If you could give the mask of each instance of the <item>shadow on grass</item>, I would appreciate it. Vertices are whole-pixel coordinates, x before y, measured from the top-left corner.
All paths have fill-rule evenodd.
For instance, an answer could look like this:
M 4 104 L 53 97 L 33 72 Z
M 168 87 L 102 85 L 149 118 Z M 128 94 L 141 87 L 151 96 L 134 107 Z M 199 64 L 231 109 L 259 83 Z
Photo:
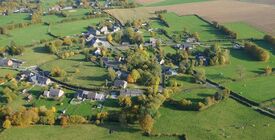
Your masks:
M 48 53 L 48 52 L 47 48 L 43 47 L 34 47 L 33 50 L 34 52 L 39 53 Z
M 133 133 L 140 132 L 140 129 L 130 126 L 123 126 L 119 123 L 113 122 L 107 122 L 109 123 L 105 123 L 101 125 L 98 126 L 101 127 L 111 130 L 115 131 L 112 133 L 119 132 L 124 132 Z M 111 133 L 110 136 L 112 135 Z
M 254 59 L 243 50 L 230 49 L 230 52 L 231 56 L 241 60 L 249 61 L 253 61 L 258 62 L 256 61 L 258 60 Z

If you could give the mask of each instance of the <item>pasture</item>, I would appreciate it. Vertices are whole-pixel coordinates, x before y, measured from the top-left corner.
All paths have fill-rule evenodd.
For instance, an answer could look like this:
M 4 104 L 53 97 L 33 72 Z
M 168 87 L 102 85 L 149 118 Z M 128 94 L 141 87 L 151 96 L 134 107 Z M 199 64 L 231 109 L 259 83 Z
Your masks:
M 16 128 L 16 127 L 6 130 L 0 134 L 1 140 L 19 140 L 17 139 L 24 140 L 36 139 L 43 140 L 56 140 L 65 139 L 72 140 L 70 139 L 77 140 L 85 140 L 96 139 L 101 140 L 105 139 L 112 140 L 126 139 L 137 140 L 179 140 L 178 138 L 174 137 L 149 137 L 143 136 L 141 132 L 138 128 L 137 126 L 129 127 L 123 127 L 119 124 L 115 123 L 104 123 L 104 125 L 98 126 L 90 124 L 82 125 L 75 125 L 69 126 L 66 128 L 62 128 L 59 126 L 32 126 L 27 128 L 21 129 L 23 128 Z M 109 134 L 109 129 L 115 130 L 113 134 Z
M 210 25 L 209 23 L 205 22 L 198 17 L 193 15 L 185 16 L 179 16 L 174 13 L 166 13 L 168 14 L 163 14 L 163 16 L 165 20 L 169 25 L 169 27 L 164 26 L 162 23 L 158 22 L 153 22 L 151 26 L 154 28 L 161 28 L 166 30 L 170 36 L 171 36 L 178 33 L 187 29 L 187 31 L 192 32 L 190 33 L 198 32 L 201 40 L 203 41 L 217 39 L 222 39 L 226 37 L 219 31 Z
M 61 59 L 49 62 L 44 64 L 39 67 L 44 70 L 51 71 L 53 67 L 58 67 L 66 71 L 67 73 L 66 77 L 70 77 L 71 79 L 68 83 L 73 85 L 87 87 L 101 86 L 105 84 L 105 80 L 107 79 L 107 70 L 104 68 L 99 67 L 91 62 L 89 62 L 85 61 L 85 56 L 83 55 L 78 55 L 65 59 Z M 76 73 L 75 72 L 76 68 L 80 70 L 80 72 Z M 57 77 L 57 79 L 61 80 L 65 79 L 64 78 Z
M 198 112 L 196 111 L 183 111 L 176 108 L 170 105 L 164 105 L 160 110 L 161 115 L 156 121 L 153 132 L 158 133 L 183 133 L 187 134 L 188 139 L 220 140 L 229 139 L 236 140 L 241 139 L 245 140 L 258 139 L 274 139 L 275 137 L 274 131 L 275 127 L 275 123 L 273 119 L 263 115 L 257 112 L 252 109 L 242 105 L 231 99 L 227 99 L 211 107 L 206 110 Z
M 240 95 L 241 95 L 247 98 L 260 103 L 261 102 L 275 98 L 275 94 L 274 93 L 275 89 L 274 84 L 275 80 L 275 76 L 261 76 L 263 77 L 259 77 L 245 80 L 236 82 L 226 83 L 225 86 L 235 92 L 240 93 Z
M 245 23 L 240 22 L 237 22 L 233 23 L 229 23 L 223 24 L 232 31 L 236 33 L 237 33 L 238 37 L 238 39 L 248 39 L 252 38 L 261 39 L 264 37 L 265 33 L 261 31 L 260 31 L 254 27 L 251 26 Z

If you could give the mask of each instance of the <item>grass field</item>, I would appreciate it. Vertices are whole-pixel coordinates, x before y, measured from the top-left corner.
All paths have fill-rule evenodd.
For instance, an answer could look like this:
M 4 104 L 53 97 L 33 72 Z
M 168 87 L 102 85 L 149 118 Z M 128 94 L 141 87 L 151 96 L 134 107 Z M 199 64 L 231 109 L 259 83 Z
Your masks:
M 270 60 L 267 62 L 256 61 L 255 59 L 243 51 L 241 50 L 237 50 L 231 49 L 230 52 L 231 56 L 230 60 L 230 64 L 218 66 L 210 66 L 205 68 L 206 70 L 207 77 L 217 82 L 224 82 L 233 80 L 239 78 L 237 71 L 238 67 L 240 67 L 244 68 L 244 78 L 252 78 L 260 74 L 262 74 L 265 72 L 262 70 L 268 66 L 275 67 L 275 53 L 271 45 L 266 43 L 262 41 L 255 42 L 255 43 L 266 49 L 270 51 Z
M 162 0 L 159 2 L 152 3 L 148 4 L 145 4 L 145 6 L 150 6 L 148 7 L 153 6 L 162 6 L 173 5 L 187 3 L 199 2 L 208 1 L 206 0 Z
M 198 32 L 201 40 L 208 40 L 225 38 L 225 36 L 220 32 L 209 24 L 205 22 L 196 16 L 191 15 L 189 16 L 179 16 L 174 13 L 168 13 L 163 15 L 165 20 L 167 21 L 170 27 L 169 28 L 163 25 L 162 23 L 158 22 L 153 22 L 151 26 L 154 28 L 162 28 L 166 30 L 171 37 L 172 34 L 176 34 L 176 32 L 183 31 L 185 27 L 190 33 Z
M 266 116 L 264 116 L 257 112 L 252 110 L 252 109 L 242 105 L 231 99 L 228 99 L 219 103 L 204 111 L 197 112 L 187 111 L 178 110 L 172 106 L 165 106 L 160 109 L 161 116 L 156 122 L 154 126 L 154 132 L 173 133 L 183 133 L 187 134 L 188 139 L 195 140 L 203 139 L 204 140 L 221 140 L 225 139 L 238 140 L 240 139 L 245 140 L 255 140 L 260 139 L 271 140 L 275 138 L 275 134 L 274 131 L 275 127 L 275 123 L 273 119 Z
M 15 76 L 17 76 L 15 75 L 19 72 L 9 68 L 0 68 L 0 77 L 5 77 L 6 74 L 10 73 L 14 75 Z
M 238 39 L 242 39 L 253 38 L 262 39 L 264 37 L 265 33 L 258 30 L 256 28 L 249 25 L 245 23 L 241 22 L 234 22 L 236 23 L 231 23 L 223 24 L 227 27 L 232 31 L 238 34 Z
M 173 94 L 172 99 L 178 100 L 185 99 L 190 100 L 195 102 L 199 102 L 203 101 L 204 98 L 215 94 L 217 91 L 216 89 L 212 88 L 206 88 L 200 87 L 200 88 L 189 90 L 188 90 L 184 92 L 183 91 L 177 92 Z
M 135 140 L 179 140 L 178 138 L 174 137 L 160 137 L 150 138 L 142 135 L 142 134 L 137 127 L 129 128 L 125 127 L 121 127 L 119 124 L 115 123 L 107 123 L 102 126 L 98 126 L 90 124 L 88 125 L 78 125 L 70 126 L 66 128 L 62 128 L 59 126 L 35 126 L 27 128 L 21 129 L 23 128 L 13 128 L 3 131 L 5 132 L 0 133 L 1 140 L 32 140 L 36 139 L 43 140 L 86 140 L 97 139 L 120 140 L 124 140 L 128 139 Z M 113 134 L 109 134 L 109 129 L 115 130 Z
M 9 24 L 13 24 L 25 22 L 30 22 L 29 14 L 23 13 L 20 13 L 16 14 L 11 14 L 8 16 L 0 16 L 0 26 L 3 26 Z
M 262 77 L 244 80 L 243 81 L 228 83 L 224 85 L 235 92 L 241 93 L 241 95 L 257 102 L 262 102 L 270 99 L 275 98 L 275 94 L 274 93 L 275 89 L 274 84 L 275 80 L 275 76 L 266 76 Z
M 45 70 L 51 71 L 51 69 L 58 66 L 59 67 L 63 69 L 67 72 L 67 78 L 69 75 L 72 79 L 73 80 L 68 83 L 74 85 L 87 87 L 100 86 L 104 84 L 107 77 L 107 71 L 105 68 L 101 68 L 97 66 L 91 62 L 88 62 L 84 60 L 84 55 L 79 55 L 66 59 L 62 59 L 58 60 L 49 62 L 42 65 L 41 66 L 42 69 Z M 74 73 L 74 72 L 76 68 L 80 70 L 80 72 L 78 73 Z M 64 78 L 56 78 L 61 80 Z
M 25 48 L 24 54 L 22 55 L 16 56 L 14 57 L 18 59 L 26 62 L 22 65 L 25 66 L 29 66 L 40 65 L 49 61 L 51 61 L 57 59 L 57 56 L 52 54 L 49 54 L 47 50 L 43 45 L 38 45 L 40 46 L 30 47 Z M 41 59 L 42 58 L 44 59 Z

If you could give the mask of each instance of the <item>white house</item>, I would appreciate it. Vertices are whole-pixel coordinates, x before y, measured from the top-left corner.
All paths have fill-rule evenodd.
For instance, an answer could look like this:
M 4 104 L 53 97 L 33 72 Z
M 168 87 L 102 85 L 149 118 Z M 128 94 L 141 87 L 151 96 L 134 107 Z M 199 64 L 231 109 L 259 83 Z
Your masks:
M 60 89 L 56 89 L 52 88 L 48 91 L 44 91 L 43 96 L 47 97 L 48 98 L 59 98 L 64 95 L 64 91 Z

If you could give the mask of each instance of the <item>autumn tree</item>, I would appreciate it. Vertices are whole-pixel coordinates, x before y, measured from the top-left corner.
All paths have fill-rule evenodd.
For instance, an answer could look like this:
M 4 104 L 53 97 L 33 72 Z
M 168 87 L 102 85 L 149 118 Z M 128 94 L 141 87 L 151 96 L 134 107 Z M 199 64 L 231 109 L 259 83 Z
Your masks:
M 36 23 L 41 23 L 42 22 L 42 18 L 40 13 L 38 12 L 34 12 L 31 17 L 31 22 L 35 24 Z
M 7 119 L 3 122 L 2 126 L 4 129 L 8 129 L 11 128 L 12 124 L 11 126 L 11 121 L 8 119 Z
M 140 117 L 139 123 L 141 128 L 144 132 L 144 133 L 149 135 L 151 132 L 153 128 L 154 120 L 151 115 L 147 114 L 145 115 Z
M 123 107 L 129 107 L 133 104 L 132 103 L 131 97 L 127 96 L 119 96 L 118 101 L 119 99 L 119 104 Z
M 140 79 L 141 76 L 139 72 L 135 69 L 133 69 L 131 73 L 132 74 L 130 74 L 134 81 L 135 82 L 139 79 Z
M 110 67 L 109 69 L 108 67 L 108 76 L 110 80 L 114 81 L 116 77 L 116 73 L 114 69 Z
M 113 39 L 112 34 L 108 34 L 107 37 L 107 41 L 111 43 L 112 43 Z
M 270 75 L 272 72 L 273 71 L 271 67 L 269 66 L 267 66 L 264 70 L 266 75 Z

